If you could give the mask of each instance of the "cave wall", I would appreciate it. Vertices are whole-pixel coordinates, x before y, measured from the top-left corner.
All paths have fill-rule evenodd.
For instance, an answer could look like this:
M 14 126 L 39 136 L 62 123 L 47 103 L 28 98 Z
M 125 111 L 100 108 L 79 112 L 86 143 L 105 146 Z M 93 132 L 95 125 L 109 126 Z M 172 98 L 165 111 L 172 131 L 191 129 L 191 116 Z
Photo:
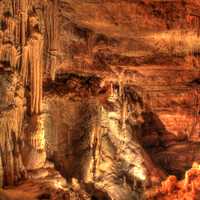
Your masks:
M 184 176 L 184 171 L 192 167 L 193 162 L 199 162 L 199 158 L 198 154 L 199 148 L 199 131 L 200 129 L 198 109 L 199 103 L 199 94 L 198 89 L 193 89 L 189 90 L 188 88 L 181 89 L 177 90 L 159 91 L 154 91 L 148 94 L 149 96 L 149 102 L 145 101 L 148 106 L 148 112 L 144 115 L 145 121 L 143 128 L 143 138 L 141 138 L 143 144 L 145 148 L 149 150 L 149 151 L 152 156 L 153 160 L 169 173 L 174 174 L 180 177 Z M 170 159 L 173 157 L 175 159 Z
M 12 185 L 22 179 L 26 178 L 26 167 L 23 158 L 22 152 L 24 152 L 24 144 L 26 141 L 26 135 L 24 131 L 26 124 L 25 118 L 31 114 L 38 114 L 41 110 L 42 84 L 42 77 L 43 69 L 42 65 L 43 55 L 43 41 L 38 22 L 33 12 L 31 12 L 31 7 L 33 2 L 25 1 L 1 1 L 0 4 L 0 52 L 1 98 L 1 106 L 0 110 L 1 114 L 1 160 L 3 167 L 2 175 L 3 173 L 3 185 Z
M 81 179 L 84 177 L 84 172 L 87 168 L 87 161 L 90 155 L 90 133 L 94 122 L 93 122 L 98 109 L 97 104 L 94 99 L 88 99 L 76 100 L 70 99 L 67 95 L 63 96 L 58 96 L 53 95 L 45 97 L 44 103 L 44 125 L 46 145 L 47 158 L 54 161 L 56 165 L 63 175 L 70 180 L 74 177 Z

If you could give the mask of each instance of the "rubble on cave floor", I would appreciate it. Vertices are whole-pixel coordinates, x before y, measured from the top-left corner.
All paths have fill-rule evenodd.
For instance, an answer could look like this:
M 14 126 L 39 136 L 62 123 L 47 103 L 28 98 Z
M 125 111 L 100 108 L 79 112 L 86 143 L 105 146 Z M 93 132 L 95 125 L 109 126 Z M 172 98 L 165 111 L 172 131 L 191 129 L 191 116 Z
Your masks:
M 199 200 L 200 198 L 200 166 L 196 163 L 194 163 L 192 167 L 192 168 L 185 172 L 185 176 L 183 180 L 179 180 L 174 176 L 169 176 L 165 181 L 161 182 L 161 185 L 146 191 L 146 198 L 149 200 Z
M 94 199 L 91 194 L 87 193 L 84 185 L 80 184 L 77 179 L 73 178 L 71 183 L 67 183 L 65 179 L 60 175 L 60 173 L 50 166 L 50 168 L 44 168 L 36 170 L 29 172 L 29 179 L 14 187 L 9 187 L 3 190 L 0 190 L 0 200 L 63 200 L 90 200 Z M 158 186 L 149 189 L 145 192 L 146 200 L 200 200 L 200 165 L 194 163 L 191 169 L 186 171 L 184 179 L 180 180 L 177 180 L 176 176 L 170 176 Z

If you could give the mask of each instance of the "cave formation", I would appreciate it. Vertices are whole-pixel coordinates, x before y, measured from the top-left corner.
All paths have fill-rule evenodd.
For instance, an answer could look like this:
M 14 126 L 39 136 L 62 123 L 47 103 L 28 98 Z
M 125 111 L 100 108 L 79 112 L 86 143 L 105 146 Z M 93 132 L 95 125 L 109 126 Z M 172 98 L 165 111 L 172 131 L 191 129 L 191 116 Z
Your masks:
M 0 200 L 141 200 L 145 199 L 154 200 L 200 200 L 200 10 L 200 0 L 33 0 L 0 0 Z

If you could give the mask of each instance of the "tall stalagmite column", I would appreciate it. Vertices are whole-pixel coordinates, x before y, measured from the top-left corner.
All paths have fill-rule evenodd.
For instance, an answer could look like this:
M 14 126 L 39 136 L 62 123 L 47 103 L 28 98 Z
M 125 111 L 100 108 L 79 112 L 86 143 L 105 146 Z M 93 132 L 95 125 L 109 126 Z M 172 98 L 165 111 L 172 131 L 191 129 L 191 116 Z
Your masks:
M 28 118 L 29 128 L 25 130 L 26 136 L 26 144 L 24 148 L 24 153 L 23 160 L 25 165 L 28 170 L 36 169 L 42 167 L 46 159 L 45 147 L 44 145 L 45 141 L 43 129 L 43 122 L 41 113 L 42 111 L 42 102 L 43 80 L 43 71 L 44 65 L 43 61 L 44 57 L 44 34 L 41 29 L 41 18 L 32 6 L 32 1 L 21 1 L 25 4 L 21 4 L 22 16 L 25 16 L 26 22 L 22 18 L 21 25 L 21 41 L 22 49 L 21 70 L 21 74 L 24 84 L 30 86 L 30 106 L 28 110 L 30 118 Z M 28 157 L 27 153 L 33 156 L 32 157 Z

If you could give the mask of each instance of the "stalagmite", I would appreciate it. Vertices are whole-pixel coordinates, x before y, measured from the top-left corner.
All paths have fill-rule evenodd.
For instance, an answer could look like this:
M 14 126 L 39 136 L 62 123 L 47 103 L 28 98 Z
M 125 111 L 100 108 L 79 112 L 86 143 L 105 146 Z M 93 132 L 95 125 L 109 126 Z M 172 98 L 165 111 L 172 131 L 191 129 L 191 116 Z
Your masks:
M 26 130 L 25 131 L 27 134 L 23 152 L 23 162 L 27 170 L 35 170 L 43 167 L 45 163 L 46 159 L 45 142 L 44 126 L 44 122 L 43 115 L 39 114 L 41 115 L 32 115 L 30 119 L 30 128 L 29 128 Z M 30 155 L 32 156 L 27 156 Z
M 33 122 L 33 126 L 35 126 L 35 128 L 34 133 L 29 136 L 30 137 L 29 141 L 31 146 L 33 147 L 37 150 L 45 150 L 45 143 L 44 126 L 42 116 L 41 114 L 40 116 L 38 116 L 32 117 Z

